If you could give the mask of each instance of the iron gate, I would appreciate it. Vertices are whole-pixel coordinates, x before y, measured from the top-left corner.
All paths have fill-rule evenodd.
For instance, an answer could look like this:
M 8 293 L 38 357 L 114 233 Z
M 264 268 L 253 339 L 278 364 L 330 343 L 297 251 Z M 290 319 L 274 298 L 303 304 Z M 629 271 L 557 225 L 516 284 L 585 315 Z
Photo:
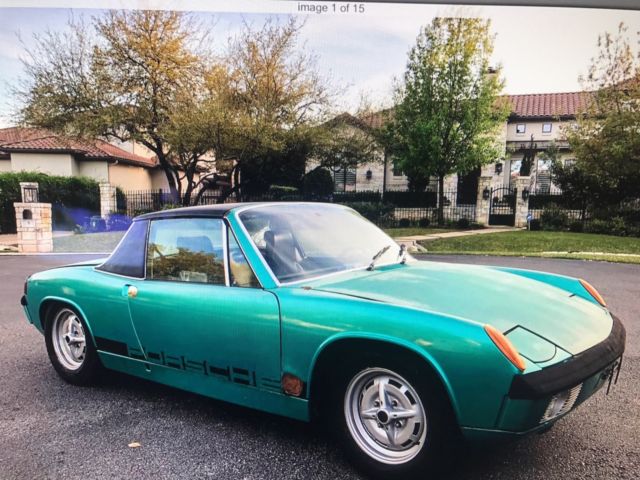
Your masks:
M 496 225 L 515 226 L 516 193 L 516 189 L 508 186 L 503 186 L 491 189 L 489 219 L 489 225 Z

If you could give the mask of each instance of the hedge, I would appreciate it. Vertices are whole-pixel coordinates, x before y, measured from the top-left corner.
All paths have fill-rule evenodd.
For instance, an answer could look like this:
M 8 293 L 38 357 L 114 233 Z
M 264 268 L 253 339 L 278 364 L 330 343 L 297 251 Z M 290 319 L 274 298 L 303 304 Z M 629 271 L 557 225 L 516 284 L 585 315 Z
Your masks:
M 0 233 L 16 233 L 14 202 L 21 202 L 20 182 L 37 182 L 39 186 L 39 202 L 52 203 L 52 220 L 54 229 L 72 228 L 77 224 L 84 224 L 91 215 L 99 213 L 100 207 L 100 200 L 99 185 L 95 180 L 85 177 L 74 177 L 52 176 L 35 172 L 9 172 L 0 174 Z

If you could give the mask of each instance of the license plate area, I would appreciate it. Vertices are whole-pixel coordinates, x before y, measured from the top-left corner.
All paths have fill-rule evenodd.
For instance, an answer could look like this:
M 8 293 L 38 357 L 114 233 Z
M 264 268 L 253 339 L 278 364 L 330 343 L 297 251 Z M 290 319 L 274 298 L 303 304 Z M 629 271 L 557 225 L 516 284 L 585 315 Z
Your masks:
M 601 386 L 607 383 L 607 396 L 610 392 L 612 385 L 616 385 L 618 380 L 622 364 L 622 357 L 620 357 L 615 361 L 601 373 L 602 384 Z

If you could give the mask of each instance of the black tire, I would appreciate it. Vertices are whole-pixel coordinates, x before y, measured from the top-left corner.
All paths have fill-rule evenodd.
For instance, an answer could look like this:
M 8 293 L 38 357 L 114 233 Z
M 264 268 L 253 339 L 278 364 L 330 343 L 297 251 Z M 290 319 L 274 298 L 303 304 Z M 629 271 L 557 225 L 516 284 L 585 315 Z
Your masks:
M 48 355 L 52 365 L 60 377 L 70 384 L 82 386 L 95 384 L 103 370 L 90 332 L 83 317 L 73 307 L 63 304 L 57 304 L 48 310 L 45 323 L 45 342 Z M 66 360 L 64 354 L 60 353 L 60 347 L 55 345 L 56 341 L 53 337 L 58 334 L 56 330 L 58 323 L 62 321 L 64 315 L 70 316 L 73 315 L 82 326 L 81 332 L 84 334 L 84 352 L 79 366 L 72 368 Z
M 339 378 L 331 392 L 330 408 L 324 413 L 331 415 L 330 422 L 345 448 L 345 453 L 356 467 L 371 477 L 384 479 L 437 478 L 450 468 L 454 452 L 460 444 L 461 436 L 447 395 L 439 380 L 427 365 L 411 366 L 415 359 L 371 356 L 353 363 L 346 368 L 337 369 L 333 372 Z M 388 371 L 407 381 L 416 393 L 425 413 L 426 432 L 416 455 L 403 463 L 389 464 L 374 458 L 355 438 L 353 423 L 350 430 L 347 419 L 348 404 L 346 397 L 352 382 L 367 373 L 377 371 Z

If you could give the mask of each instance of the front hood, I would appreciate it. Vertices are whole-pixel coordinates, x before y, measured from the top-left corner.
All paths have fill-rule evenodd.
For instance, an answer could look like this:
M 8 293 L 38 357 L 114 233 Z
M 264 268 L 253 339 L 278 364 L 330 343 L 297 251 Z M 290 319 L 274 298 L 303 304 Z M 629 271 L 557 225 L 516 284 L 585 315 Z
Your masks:
M 409 264 L 381 267 L 372 272 L 359 271 L 304 283 L 314 289 L 410 307 L 491 325 L 504 332 L 520 326 L 546 339 L 571 354 L 577 354 L 605 339 L 611 331 L 613 321 L 606 310 L 585 299 L 546 283 L 489 267 L 428 262 L 417 262 Z

